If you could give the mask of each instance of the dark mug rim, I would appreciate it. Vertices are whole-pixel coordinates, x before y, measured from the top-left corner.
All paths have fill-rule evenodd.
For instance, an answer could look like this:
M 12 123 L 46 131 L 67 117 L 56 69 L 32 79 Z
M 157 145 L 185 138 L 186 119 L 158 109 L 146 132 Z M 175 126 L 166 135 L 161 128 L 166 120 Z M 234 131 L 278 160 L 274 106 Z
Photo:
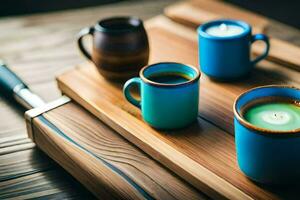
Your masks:
M 239 39 L 251 34 L 252 30 L 250 25 L 244 21 L 231 19 L 218 19 L 220 20 L 216 20 L 205 23 L 201 25 L 197 28 L 197 31 L 199 35 L 205 38 L 217 40 L 224 40 Z M 215 25 L 224 23 L 237 25 L 243 27 L 245 31 L 242 33 L 237 35 L 222 37 L 214 36 L 207 33 L 206 34 L 206 29 L 211 26 L 215 26 Z
M 149 65 L 146 66 L 141 69 L 139 75 L 143 82 L 147 83 L 154 86 L 161 87 L 173 87 L 184 86 L 192 84 L 196 82 L 200 79 L 201 73 L 199 69 L 191 65 L 175 62 L 159 62 L 157 63 L 156 63 Z M 195 77 L 194 77 L 189 80 L 185 82 L 172 84 L 162 83 L 155 82 L 150 80 L 146 77 L 144 75 L 145 70 L 146 70 L 149 68 L 154 67 L 158 65 L 167 65 L 169 64 L 178 65 L 182 65 L 186 67 L 191 68 L 195 73 L 196 74 Z
M 240 99 L 241 98 L 251 92 L 255 90 L 266 88 L 287 88 L 296 90 L 300 92 L 300 88 L 294 87 L 296 86 L 286 85 L 264 85 L 266 86 L 261 86 L 252 88 L 241 94 L 235 99 L 233 106 L 234 117 L 236 118 L 239 123 L 240 123 L 245 127 L 249 129 L 253 130 L 258 133 L 268 136 L 300 136 L 300 128 L 295 129 L 287 131 L 280 131 L 267 129 L 258 127 L 248 122 L 243 118 L 238 110 L 237 104 Z
M 120 33 L 131 32 L 139 29 L 144 26 L 142 20 L 136 17 L 130 16 L 120 16 L 118 17 L 111 17 L 103 19 L 97 22 L 97 23 L 95 26 L 95 30 L 97 31 L 111 33 Z M 106 23 L 114 22 L 118 21 L 121 23 L 121 22 L 129 26 L 125 28 L 113 29 L 115 28 L 110 28 Z

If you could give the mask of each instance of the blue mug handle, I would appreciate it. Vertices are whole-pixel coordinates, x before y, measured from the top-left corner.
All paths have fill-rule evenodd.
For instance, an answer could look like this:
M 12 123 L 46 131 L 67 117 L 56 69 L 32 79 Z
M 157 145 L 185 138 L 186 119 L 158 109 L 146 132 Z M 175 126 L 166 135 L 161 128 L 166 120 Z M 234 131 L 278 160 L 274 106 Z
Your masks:
M 264 42 L 265 42 L 266 46 L 264 53 L 256 58 L 252 61 L 251 61 L 253 65 L 254 65 L 263 59 L 268 55 L 270 47 L 269 39 L 266 35 L 262 34 L 256 34 L 252 36 L 251 40 L 251 44 L 252 44 L 256 41 L 260 40 Z
M 123 87 L 123 93 L 125 97 L 127 100 L 128 101 L 135 106 L 139 108 L 141 108 L 141 101 L 136 99 L 137 98 L 132 97 L 130 90 L 130 89 L 134 84 L 138 85 L 138 86 L 140 89 L 141 79 L 137 77 L 133 78 L 129 79 L 131 80 L 126 81 L 126 82 Z

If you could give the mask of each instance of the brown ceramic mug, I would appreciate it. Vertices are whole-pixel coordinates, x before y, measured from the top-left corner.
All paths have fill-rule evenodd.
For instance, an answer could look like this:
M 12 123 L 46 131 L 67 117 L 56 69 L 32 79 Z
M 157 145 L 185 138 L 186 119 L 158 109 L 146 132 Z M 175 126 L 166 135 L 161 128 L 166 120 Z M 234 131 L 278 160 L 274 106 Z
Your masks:
M 118 79 L 123 80 L 137 75 L 140 69 L 148 63 L 149 55 L 149 47 L 148 38 L 142 22 L 140 19 L 132 17 L 112 17 L 114 18 L 109 18 L 99 21 L 95 26 L 82 29 L 79 34 L 78 41 L 78 47 L 85 57 L 94 63 L 101 74 L 105 77 L 111 79 Z M 91 55 L 84 47 L 82 39 L 87 35 L 93 35 L 93 49 Z

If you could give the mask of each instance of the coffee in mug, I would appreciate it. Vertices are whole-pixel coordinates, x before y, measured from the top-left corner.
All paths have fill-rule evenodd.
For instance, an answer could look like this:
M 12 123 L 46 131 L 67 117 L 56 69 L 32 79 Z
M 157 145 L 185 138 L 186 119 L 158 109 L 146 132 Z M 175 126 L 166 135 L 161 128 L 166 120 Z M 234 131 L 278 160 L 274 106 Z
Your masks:
M 180 73 L 157 73 L 159 74 L 155 74 L 148 77 L 148 79 L 154 82 L 166 84 L 172 84 L 183 83 L 192 79 L 188 76 L 184 74 Z
M 155 128 L 162 129 L 173 129 L 182 128 L 190 124 L 197 119 L 198 113 L 199 83 L 200 73 L 198 69 L 191 66 L 179 63 L 169 62 L 163 62 L 150 65 L 143 68 L 140 72 L 139 77 L 132 78 L 126 82 L 123 88 L 123 92 L 126 99 L 132 104 L 141 109 L 143 118 L 148 124 Z M 139 100 L 134 98 L 130 92 L 130 88 L 134 85 L 138 85 L 140 89 L 140 93 L 141 99 Z

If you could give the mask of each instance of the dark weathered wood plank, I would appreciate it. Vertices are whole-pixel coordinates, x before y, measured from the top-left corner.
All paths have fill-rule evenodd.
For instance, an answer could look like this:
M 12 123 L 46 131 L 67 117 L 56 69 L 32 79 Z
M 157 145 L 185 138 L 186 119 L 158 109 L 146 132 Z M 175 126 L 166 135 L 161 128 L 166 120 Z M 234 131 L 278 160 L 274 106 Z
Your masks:
M 53 161 L 49 159 L 46 155 L 36 148 L 31 148 L 31 149 L 19 151 L 7 154 L 1 155 L 0 158 L 0 182 L 16 178 L 27 175 L 33 174 L 39 172 L 45 171 L 50 169 L 57 168 L 57 166 Z
M 25 150 L 31 149 L 36 146 L 35 145 L 35 144 L 31 142 L 24 142 L 26 143 L 21 142 L 23 143 L 19 144 L 18 143 L 14 145 L 7 146 L 3 148 L 0 148 L 0 156 L 3 155 L 12 153 Z
M 0 182 L 0 199 L 21 199 L 42 198 L 40 197 L 49 199 L 51 198 L 56 199 L 95 199 L 92 195 L 85 190 L 83 190 L 82 186 L 75 181 L 72 177 L 61 170 L 55 169 L 43 172 L 39 172 L 24 176 Z
M 12 103 L 8 101 L 4 101 L 0 96 L 0 139 L 13 136 L 21 135 L 25 136 L 26 134 L 25 126 L 23 117 L 21 116 L 23 115 L 22 110 L 19 109 L 21 108 L 15 108 L 14 105 L 16 104 L 10 104 Z
M 41 151 L 37 149 L 30 139 L 26 138 L 15 138 L 15 140 L 2 141 L 0 144 L 0 199 L 13 198 L 13 199 L 36 198 L 42 197 L 51 198 L 70 198 L 79 199 L 85 197 L 93 198 L 93 196 L 87 192 L 84 188 L 65 172 L 53 161 Z

